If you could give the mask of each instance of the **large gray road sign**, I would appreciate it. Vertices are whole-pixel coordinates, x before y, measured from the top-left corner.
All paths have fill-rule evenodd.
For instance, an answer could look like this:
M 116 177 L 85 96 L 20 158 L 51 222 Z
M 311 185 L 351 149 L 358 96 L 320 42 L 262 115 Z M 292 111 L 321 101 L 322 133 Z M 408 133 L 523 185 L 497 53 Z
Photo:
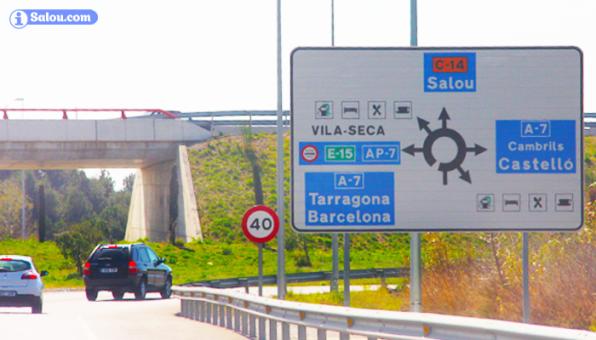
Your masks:
M 582 52 L 573 46 L 548 48 L 297 48 L 291 56 L 292 138 L 292 220 L 296 230 L 310 232 L 351 231 L 475 230 L 574 230 L 583 224 L 582 154 Z

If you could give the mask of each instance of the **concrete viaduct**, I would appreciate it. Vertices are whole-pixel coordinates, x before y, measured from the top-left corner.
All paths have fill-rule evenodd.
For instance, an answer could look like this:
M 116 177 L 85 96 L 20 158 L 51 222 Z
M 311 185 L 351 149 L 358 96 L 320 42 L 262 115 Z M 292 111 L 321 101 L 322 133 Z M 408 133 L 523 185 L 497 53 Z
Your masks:
M 122 119 L 100 120 L 72 120 L 67 118 L 65 109 L 63 120 L 7 120 L 7 110 L 0 109 L 6 118 L 0 121 L 0 169 L 69 169 L 92 168 L 139 168 L 134 182 L 125 238 L 130 241 L 146 238 L 153 241 L 167 241 L 175 231 L 175 237 L 188 241 L 202 238 L 200 222 L 187 153 L 187 146 L 211 138 L 211 132 L 190 122 L 176 119 Z M 13 111 L 39 111 L 32 109 L 10 110 Z M 126 118 L 123 110 L 121 118 Z

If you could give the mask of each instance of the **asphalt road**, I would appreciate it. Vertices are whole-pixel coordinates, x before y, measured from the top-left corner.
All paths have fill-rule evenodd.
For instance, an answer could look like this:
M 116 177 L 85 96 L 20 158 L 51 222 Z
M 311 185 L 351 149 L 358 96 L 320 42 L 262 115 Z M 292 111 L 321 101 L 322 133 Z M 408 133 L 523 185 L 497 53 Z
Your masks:
M 18 339 L 85 340 L 108 339 L 112 340 L 123 339 L 130 340 L 139 339 L 148 340 L 159 339 L 170 340 L 213 339 L 220 340 L 245 339 L 241 336 L 228 330 L 176 316 L 180 309 L 179 300 L 174 298 L 166 300 L 160 299 L 159 294 L 149 293 L 145 301 L 135 301 L 132 294 L 126 294 L 123 301 L 113 301 L 110 293 L 101 292 L 96 302 L 87 301 L 83 291 L 75 292 L 44 292 L 44 313 L 39 315 L 30 314 L 30 308 L 8 308 L 0 307 L 0 340 Z

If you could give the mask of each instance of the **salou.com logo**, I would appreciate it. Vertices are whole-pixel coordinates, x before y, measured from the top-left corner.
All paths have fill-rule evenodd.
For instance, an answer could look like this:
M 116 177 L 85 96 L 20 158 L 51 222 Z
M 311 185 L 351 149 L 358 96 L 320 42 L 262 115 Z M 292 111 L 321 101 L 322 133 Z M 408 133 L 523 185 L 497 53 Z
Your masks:
M 95 11 L 88 9 L 19 9 L 12 12 L 9 19 L 11 25 L 18 30 L 30 25 L 92 25 L 96 23 L 98 19 L 98 15 Z

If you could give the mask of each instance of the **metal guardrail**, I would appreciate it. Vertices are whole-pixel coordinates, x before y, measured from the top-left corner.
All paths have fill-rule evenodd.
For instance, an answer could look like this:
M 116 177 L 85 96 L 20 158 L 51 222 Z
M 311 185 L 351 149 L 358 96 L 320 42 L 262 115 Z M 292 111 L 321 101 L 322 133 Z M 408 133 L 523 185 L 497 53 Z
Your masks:
M 186 283 L 182 286 L 193 287 L 205 287 L 225 289 L 243 287 L 248 291 L 248 287 L 255 286 L 258 284 L 258 276 L 245 277 L 203 281 Z M 407 277 L 409 274 L 409 268 L 376 268 L 372 269 L 350 270 L 350 279 L 379 278 L 383 283 L 386 278 L 395 277 Z M 333 273 L 325 271 L 320 272 L 296 273 L 286 275 L 286 281 L 289 283 L 298 283 L 322 281 L 330 281 Z M 277 284 L 275 275 L 263 276 L 263 284 Z M 340 272 L 339 277 L 343 277 L 343 272 Z
M 443 315 L 434 314 L 384 311 L 300 303 L 260 297 L 242 293 L 204 287 L 181 287 L 177 286 L 173 288 L 174 295 L 181 299 L 181 315 L 187 318 L 227 328 L 252 339 L 290 340 L 296 333 L 299 340 L 312 339 L 325 340 L 330 332 L 339 333 L 341 340 L 349 339 L 351 335 L 364 337 L 369 340 L 384 339 L 407 339 L 411 340 L 446 339 L 504 339 L 563 340 L 596 339 L 596 333 L 584 331 L 524 324 L 512 322 Z
M 215 126 L 258 126 L 275 127 L 278 122 L 275 120 L 254 120 L 250 121 L 246 120 L 218 120 L 210 121 L 188 120 L 195 124 L 208 130 Z M 289 120 L 284 121 L 284 126 L 289 126 Z
M 596 113 L 584 113 L 584 129 L 585 135 L 590 136 L 596 136 Z
M 267 110 L 244 110 L 240 111 L 216 111 L 194 112 L 190 112 L 170 111 L 179 119 L 186 120 L 209 130 L 217 126 L 257 126 L 272 127 L 277 124 L 277 111 Z M 290 115 L 289 111 L 283 111 L 283 123 L 285 127 L 289 126 L 290 120 Z M 134 117 L 137 118 L 162 118 L 158 112 L 153 112 L 147 115 Z

